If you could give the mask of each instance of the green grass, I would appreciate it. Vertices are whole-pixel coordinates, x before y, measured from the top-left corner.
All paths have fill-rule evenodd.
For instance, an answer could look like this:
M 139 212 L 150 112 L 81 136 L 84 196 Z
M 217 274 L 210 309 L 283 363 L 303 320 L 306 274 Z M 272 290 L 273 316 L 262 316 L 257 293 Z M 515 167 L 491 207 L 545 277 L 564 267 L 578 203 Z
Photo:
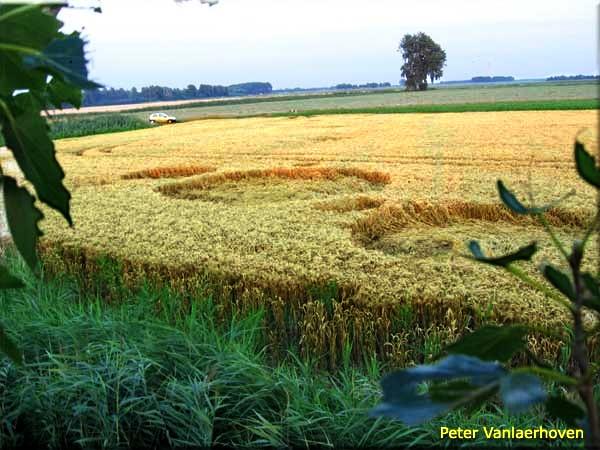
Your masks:
M 51 136 L 54 139 L 59 139 L 73 137 L 133 130 L 147 128 L 151 126 L 147 121 L 131 115 L 117 114 L 111 114 L 89 115 L 71 115 L 61 116 L 54 119 L 50 120 Z
M 374 93 L 380 94 L 401 92 L 404 90 L 398 89 L 381 89 L 376 91 L 370 90 L 366 91 L 362 90 L 350 91 L 332 92 L 309 94 L 270 94 L 264 97 L 253 96 L 248 98 L 221 99 L 217 100 L 206 99 L 201 101 L 185 103 L 185 108 L 198 108 L 218 106 L 241 105 L 259 103 L 266 103 L 286 101 L 304 100 L 330 98 L 352 97 L 370 95 Z M 156 110 L 157 106 L 141 106 L 138 108 L 127 110 L 128 113 L 152 111 Z M 165 105 L 158 108 L 161 110 L 174 110 L 181 109 L 183 105 Z
M 215 100 L 207 99 L 200 101 L 187 103 L 183 105 L 166 105 L 158 108 L 162 110 L 175 110 L 237 105 L 313 100 L 318 99 L 336 99 L 352 97 L 360 97 L 379 96 L 389 94 L 404 94 L 409 97 L 421 95 L 428 95 L 424 92 L 408 92 L 403 88 L 387 88 L 389 89 L 365 90 L 355 90 L 297 94 L 293 93 L 285 94 L 275 94 L 262 97 L 255 96 L 246 98 L 223 99 Z M 570 93 L 577 96 L 588 91 L 591 86 L 596 86 L 592 81 L 585 80 L 576 82 L 515 83 L 484 85 L 436 85 L 430 88 L 427 93 L 436 92 L 440 95 L 445 91 L 455 92 L 460 90 L 473 91 L 492 90 L 512 90 L 516 92 L 522 90 L 532 96 L 537 96 L 539 92 L 551 93 L 553 88 L 564 88 L 575 89 Z M 128 110 L 128 113 L 155 111 L 158 107 L 152 106 L 145 106 L 141 104 L 139 108 Z M 476 93 L 472 92 L 472 99 L 478 97 Z
M 106 113 L 102 114 L 84 114 L 57 116 L 49 120 L 50 132 L 51 139 L 59 139 L 117 132 L 134 130 L 148 128 L 151 126 L 147 121 L 135 116 L 113 113 Z M 0 146 L 4 146 L 4 140 L 2 135 L 0 135 Z
M 5 359 L 0 359 L 0 448 L 30 447 L 147 448 L 183 447 L 190 448 L 212 445 L 263 447 L 358 447 L 451 446 L 459 443 L 439 440 L 439 426 L 481 427 L 485 426 L 547 427 L 561 426 L 544 420 L 540 411 L 528 415 L 508 416 L 492 405 L 472 414 L 456 413 L 425 426 L 409 428 L 390 420 L 369 418 L 367 412 L 380 400 L 378 381 L 386 370 L 375 361 L 361 370 L 348 364 L 334 374 L 316 371 L 311 361 L 303 361 L 290 352 L 284 361 L 270 362 L 260 336 L 261 312 L 225 321 L 219 320 L 220 310 L 208 297 L 186 298 L 175 293 L 146 286 L 134 293 L 126 291 L 116 279 L 114 286 L 99 286 L 84 292 L 74 278 L 62 276 L 43 282 L 33 278 L 19 260 L 9 256 L 7 263 L 12 271 L 25 279 L 26 289 L 0 292 L 0 315 L 3 323 L 24 351 L 26 364 L 20 369 Z M 120 292 L 120 301 L 107 304 L 96 293 L 106 289 Z M 511 446 L 510 442 L 488 442 L 478 439 L 465 444 Z M 563 442 L 571 449 L 575 443 Z
M 114 133 L 121 131 L 139 130 L 143 128 L 148 128 L 152 125 L 147 121 L 135 116 L 115 113 L 104 113 L 102 114 L 78 114 L 59 116 L 54 117 L 48 121 L 50 128 L 50 137 L 53 139 L 61 139 L 73 137 L 88 136 L 95 134 Z M 0 146 L 4 146 L 4 138 L 0 133 Z
M 122 113 L 93 113 L 56 116 L 51 122 L 51 137 L 57 139 L 148 128 L 147 111 L 170 110 L 181 121 L 215 118 L 274 116 L 309 116 L 325 114 L 354 114 L 358 113 L 377 114 L 467 112 L 598 109 L 597 83 L 544 83 L 507 85 L 439 87 L 422 92 L 409 92 L 393 89 L 365 92 L 339 92 L 323 94 L 285 95 L 271 97 L 234 99 L 156 107 L 142 107 Z M 4 144 L 0 135 L 0 145 Z
M 579 100 L 594 101 L 597 97 L 598 85 L 593 83 L 565 84 L 541 84 L 493 86 L 459 87 L 436 88 L 421 92 L 393 91 L 383 91 L 364 93 L 313 95 L 298 96 L 294 95 L 260 99 L 252 98 L 225 102 L 221 104 L 206 102 L 196 106 L 190 105 L 179 105 L 171 109 L 171 114 L 175 115 L 180 121 L 184 121 L 207 118 L 267 115 L 277 113 L 288 116 L 293 109 L 300 113 L 319 110 L 325 113 L 335 110 L 361 110 L 385 108 L 421 107 L 428 108 L 434 105 L 461 105 L 477 103 L 494 104 L 499 103 Z M 137 112 L 127 112 L 142 119 L 147 118 L 147 113 Z M 154 106 L 153 110 L 162 109 Z
M 482 103 L 446 104 L 417 105 L 392 107 L 359 108 L 315 110 L 302 111 L 295 113 L 275 113 L 266 115 L 272 117 L 329 115 L 336 114 L 394 114 L 417 113 L 449 113 L 482 112 L 525 111 L 570 110 L 583 110 L 598 109 L 600 106 L 600 101 L 593 99 L 570 99 L 565 100 L 521 101 Z
M 482 112 L 489 111 L 566 110 L 597 109 L 599 104 L 597 97 L 598 84 L 589 82 L 569 83 L 560 83 L 509 84 L 505 85 L 438 87 L 422 92 L 409 92 L 393 89 L 364 92 L 338 92 L 322 94 L 287 95 L 259 98 L 232 99 L 158 107 L 142 107 L 120 113 L 96 113 L 55 116 L 51 121 L 51 137 L 57 139 L 148 128 L 147 111 L 171 110 L 180 122 L 208 118 L 250 117 L 257 116 L 309 116 L 323 114 L 383 113 L 387 114 L 402 113 Z M 4 144 L 0 135 L 0 146 Z

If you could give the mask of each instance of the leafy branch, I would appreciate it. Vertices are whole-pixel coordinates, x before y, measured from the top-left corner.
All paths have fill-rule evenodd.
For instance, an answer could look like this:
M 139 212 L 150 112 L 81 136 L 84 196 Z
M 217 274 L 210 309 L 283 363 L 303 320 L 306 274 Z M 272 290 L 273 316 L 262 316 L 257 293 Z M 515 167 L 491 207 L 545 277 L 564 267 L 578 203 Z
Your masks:
M 16 248 L 33 271 L 38 272 L 37 242 L 42 233 L 37 224 L 44 216 L 35 204 L 38 200 L 56 210 L 72 225 L 70 209 L 70 193 L 63 184 L 64 172 L 56 159 L 54 145 L 49 136 L 49 127 L 42 112 L 50 107 L 61 108 L 66 104 L 80 107 L 82 99 L 82 89 L 92 89 L 100 86 L 89 80 L 83 42 L 78 33 L 65 34 L 60 31 L 62 24 L 56 17 L 56 3 L 51 9 L 41 4 L 15 5 L 0 4 L 0 128 L 7 147 L 12 153 L 26 180 L 31 183 L 33 192 L 22 186 L 13 178 L 0 173 L 7 223 Z M 22 362 L 22 354 L 4 329 L 0 325 L 0 350 L 17 363 Z M 22 283 L 10 273 L 6 267 L 0 265 L 0 289 L 12 289 L 22 287 Z

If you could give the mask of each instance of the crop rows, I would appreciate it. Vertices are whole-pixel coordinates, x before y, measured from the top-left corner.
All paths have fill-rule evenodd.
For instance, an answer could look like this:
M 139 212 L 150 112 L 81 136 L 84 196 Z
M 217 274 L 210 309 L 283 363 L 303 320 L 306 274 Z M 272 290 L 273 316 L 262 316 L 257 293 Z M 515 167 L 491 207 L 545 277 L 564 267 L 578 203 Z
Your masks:
M 466 241 L 479 238 L 487 252 L 499 254 L 535 239 L 548 248 L 545 233 L 535 222 L 509 214 L 498 202 L 494 181 L 500 177 L 524 199 L 530 187 L 538 204 L 554 200 L 575 186 L 577 194 L 550 212 L 549 219 L 562 239 L 582 231 L 592 212 L 594 192 L 578 181 L 572 165 L 572 138 L 583 128 L 588 128 L 580 137 L 594 150 L 597 145 L 594 110 L 570 112 L 529 112 L 378 116 L 369 115 L 266 119 L 210 120 L 139 131 L 58 142 L 58 153 L 72 191 L 75 229 L 68 229 L 48 210 L 43 245 L 48 271 L 70 270 L 91 281 L 111 267 L 130 286 L 150 280 L 190 293 L 207 288 L 222 306 L 223 316 L 265 308 L 267 333 L 275 353 L 297 345 L 303 354 L 320 356 L 331 366 L 348 345 L 355 360 L 374 353 L 404 365 L 423 357 L 411 351 L 428 341 L 433 349 L 483 322 L 531 321 L 538 327 L 559 330 L 568 315 L 539 293 L 516 284 L 496 269 L 479 266 L 464 258 Z M 532 349 L 554 358 L 559 352 L 560 342 L 531 335 Z M 545 249 L 534 263 L 557 258 Z M 106 297 L 119 297 L 117 292 L 102 292 Z

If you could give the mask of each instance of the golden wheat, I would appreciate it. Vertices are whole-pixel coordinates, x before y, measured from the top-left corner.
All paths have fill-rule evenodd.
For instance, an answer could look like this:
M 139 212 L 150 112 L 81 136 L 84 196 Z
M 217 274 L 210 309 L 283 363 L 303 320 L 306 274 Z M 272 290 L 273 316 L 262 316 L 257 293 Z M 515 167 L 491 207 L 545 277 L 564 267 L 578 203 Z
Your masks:
M 385 203 L 385 199 L 362 195 L 354 197 L 344 197 L 315 204 L 315 208 L 324 211 L 345 212 L 356 211 L 360 211 L 377 208 L 381 206 Z
M 280 178 L 294 180 L 335 180 L 342 177 L 354 177 L 365 180 L 374 184 L 386 184 L 390 182 L 390 175 L 379 171 L 370 171 L 357 168 L 346 168 L 342 167 L 338 168 L 323 167 L 315 168 L 297 167 L 291 168 L 278 167 L 269 169 L 225 172 L 209 176 L 200 177 L 184 182 L 169 184 L 161 186 L 159 190 L 163 193 L 174 196 L 183 193 L 195 190 L 202 190 L 231 181 L 238 182 L 246 181 L 256 179 L 267 179 Z
M 577 194 L 550 212 L 549 219 L 563 240 L 582 230 L 593 209 L 594 191 L 578 179 L 572 162 L 573 138 L 583 128 L 589 128 L 581 137 L 594 152 L 597 146 L 595 111 L 388 115 L 358 115 L 197 121 L 168 127 L 58 141 L 58 157 L 67 174 L 66 184 L 74 188 L 72 206 L 76 228 L 65 227 L 54 212 L 46 209 L 44 252 L 49 265 L 92 274 L 100 270 L 95 260 L 106 254 L 119 261 L 128 284 L 147 278 L 188 291 L 209 284 L 225 310 L 266 308 L 272 343 L 299 342 L 304 353 L 341 353 L 344 341 L 352 343 L 354 356 L 372 351 L 396 361 L 416 360 L 404 346 L 407 342 L 449 341 L 480 322 L 532 321 L 547 327 L 560 326 L 569 316 L 541 294 L 516 283 L 500 271 L 478 265 L 461 256 L 469 239 L 479 239 L 487 252 L 499 254 L 536 239 L 544 249 L 535 259 L 558 261 L 542 228 L 528 218 L 516 217 L 499 204 L 494 182 L 500 178 L 524 200 L 530 187 L 538 204 L 549 202 L 575 187 Z M 553 350 L 556 345 L 536 337 L 538 345 Z M 131 173 L 162 175 L 141 180 Z M 217 170 L 200 174 L 191 173 L 199 167 Z M 168 177 L 194 175 L 178 182 Z
M 422 202 L 405 202 L 399 205 L 387 204 L 361 219 L 352 225 L 352 230 L 358 234 L 362 234 L 371 239 L 377 239 L 386 234 L 397 232 L 412 226 L 423 225 L 444 227 L 470 220 L 490 222 L 502 222 L 508 224 L 519 224 L 535 226 L 537 222 L 535 218 L 516 214 L 512 212 L 501 203 L 489 204 L 481 204 L 455 200 L 442 203 Z M 585 210 L 567 210 L 559 208 L 552 208 L 547 211 L 546 216 L 548 223 L 555 226 L 581 228 L 593 221 L 593 215 Z
M 186 177 L 212 172 L 216 170 L 214 167 L 206 166 L 177 166 L 173 167 L 158 167 L 135 171 L 122 175 L 122 178 L 126 180 L 134 179 L 155 178 L 153 179 L 164 178 L 171 178 Z

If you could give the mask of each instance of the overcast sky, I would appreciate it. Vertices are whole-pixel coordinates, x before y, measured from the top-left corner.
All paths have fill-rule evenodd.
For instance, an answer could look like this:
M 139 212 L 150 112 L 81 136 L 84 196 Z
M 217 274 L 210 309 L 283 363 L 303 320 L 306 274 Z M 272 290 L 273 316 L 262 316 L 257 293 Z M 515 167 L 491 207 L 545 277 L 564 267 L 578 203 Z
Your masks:
M 211 8 L 195 0 L 179 3 L 169 0 L 102 0 L 102 15 L 79 9 L 62 11 L 60 16 L 68 30 L 82 30 L 89 41 L 88 49 L 91 60 L 91 77 L 108 86 L 127 88 L 152 84 L 181 87 L 191 84 L 229 84 L 248 81 L 269 81 L 277 88 L 330 86 L 339 83 L 389 82 L 396 84 L 400 77 L 401 55 L 396 51 L 403 34 L 422 31 L 428 34 L 447 51 L 444 80 L 468 79 L 478 75 L 511 75 L 517 78 L 534 78 L 560 74 L 597 73 L 596 48 L 597 0 L 243 0 L 222 0 Z

